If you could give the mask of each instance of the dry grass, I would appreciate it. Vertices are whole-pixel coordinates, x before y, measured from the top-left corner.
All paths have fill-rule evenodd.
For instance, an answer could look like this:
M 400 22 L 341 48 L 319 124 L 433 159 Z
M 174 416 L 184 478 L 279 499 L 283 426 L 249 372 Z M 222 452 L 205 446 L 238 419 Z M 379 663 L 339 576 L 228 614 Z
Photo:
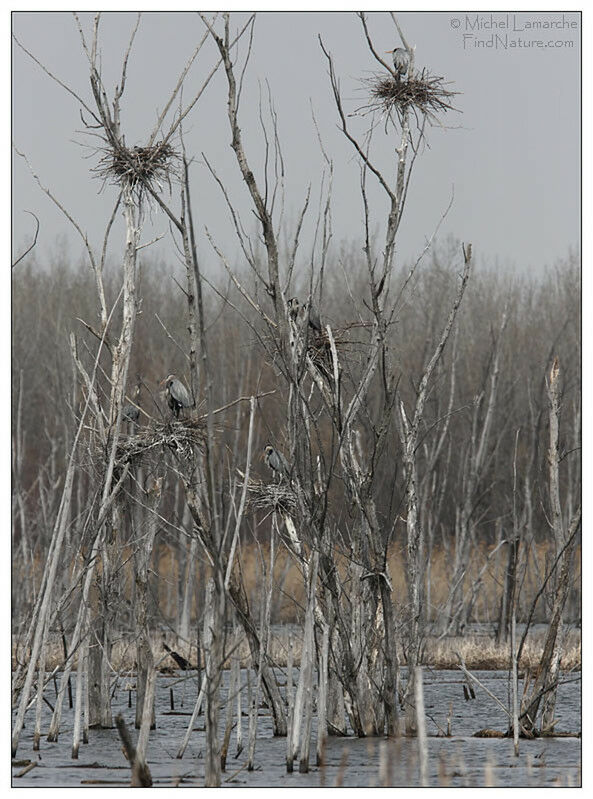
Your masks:
M 425 649 L 424 664 L 434 669 L 455 669 L 459 664 L 458 653 L 462 656 L 469 670 L 507 670 L 510 663 L 510 645 L 497 645 L 494 640 L 484 636 L 469 635 L 462 637 L 451 637 L 440 639 L 428 637 Z M 300 662 L 302 640 L 299 634 L 285 629 L 272 635 L 270 653 L 273 660 L 279 667 L 286 667 L 290 635 L 292 639 L 295 666 Z M 197 664 L 196 646 L 179 640 L 173 634 L 161 635 L 154 633 L 151 639 L 152 649 L 157 661 L 166 653 L 163 643 L 184 657 L 194 668 Z M 132 637 L 126 636 L 116 641 L 113 647 L 111 661 L 113 669 L 123 674 L 136 672 L 136 646 Z M 538 666 L 543 650 L 545 631 L 540 630 L 528 635 L 519 667 L 523 669 L 535 670 Z M 578 629 L 569 630 L 561 661 L 561 669 L 567 671 L 581 669 L 581 635 Z M 51 670 L 63 664 L 62 642 L 57 635 L 52 635 L 48 644 L 47 669 Z M 237 644 L 243 668 L 251 664 L 247 641 L 241 633 L 236 640 L 230 632 L 227 641 L 227 652 L 235 651 Z M 175 662 L 168 654 L 160 663 L 160 670 L 178 669 Z M 12 667 L 16 667 L 16 646 L 13 640 Z
M 509 662 L 509 646 L 497 646 L 489 636 L 466 635 L 458 638 L 444 638 L 428 637 L 425 652 L 425 663 L 434 668 L 455 668 L 458 663 L 458 651 L 470 669 L 507 669 Z M 158 578 L 153 581 L 152 593 L 159 610 L 154 622 L 174 629 L 180 612 L 178 588 L 184 574 L 175 551 L 163 539 L 156 545 L 152 567 Z M 285 548 L 280 546 L 277 550 L 274 572 L 275 589 L 272 622 L 277 625 L 301 623 L 304 606 L 303 578 L 299 566 Z M 489 559 L 476 600 L 471 620 L 493 624 L 497 618 L 506 559 L 502 548 Z M 268 563 L 269 551 L 266 546 L 242 544 L 240 554 L 247 594 L 254 618 L 258 619 L 262 587 L 262 556 Z M 525 621 L 534 597 L 540 587 L 544 565 L 551 552 L 549 545 L 539 543 L 530 550 L 528 571 L 521 590 L 518 606 L 518 622 Z M 440 548 L 432 552 L 430 576 L 431 604 L 429 623 L 439 622 L 439 609 L 446 600 L 450 577 L 448 554 Z M 404 619 L 407 590 L 405 560 L 400 550 L 394 546 L 388 558 L 397 614 Z M 126 627 L 132 629 L 131 606 L 133 581 L 131 551 L 128 546 L 121 549 L 120 597 L 128 604 Z M 526 642 L 520 668 L 533 668 L 537 666 L 542 652 L 544 632 L 541 628 L 530 634 Z M 113 653 L 113 665 L 116 670 L 134 668 L 135 646 L 131 637 L 116 641 Z M 581 642 L 579 630 L 571 630 L 568 636 L 562 660 L 562 669 L 579 668 L 581 663 Z M 208 566 L 202 562 L 198 567 L 196 590 L 192 607 L 192 627 L 194 631 L 201 618 L 204 585 L 208 575 Z M 493 549 L 485 545 L 474 549 L 464 588 L 467 593 Z M 273 635 L 271 653 L 280 666 L 286 662 L 288 631 Z M 169 646 L 195 664 L 195 646 L 190 652 L 172 633 L 165 638 Z M 52 640 L 48 660 L 48 669 L 62 663 L 61 643 L 56 636 Z M 574 599 L 578 612 L 580 576 L 580 552 L 577 551 L 574 564 Z M 164 653 L 161 636 L 154 634 L 153 649 L 157 658 Z M 534 622 L 545 622 L 545 603 L 540 599 Z M 342 578 L 346 575 L 347 561 L 345 557 L 337 560 Z M 300 642 L 297 635 L 295 642 L 295 662 L 300 658 Z M 241 657 L 247 662 L 247 647 L 244 641 L 241 646 Z M 271 487 L 274 492 L 282 494 L 286 487 L 282 484 Z M 70 637 L 70 629 L 66 621 L 66 636 Z M 16 653 L 13 639 L 13 665 Z M 163 664 L 174 664 L 168 657 Z
M 428 638 L 426 645 L 425 656 L 426 665 L 441 669 L 452 669 L 459 665 L 458 652 L 463 658 L 467 667 L 472 670 L 504 670 L 509 668 L 510 660 L 510 644 L 498 645 L 495 640 L 486 636 L 469 635 L 464 637 Z M 523 650 L 519 668 L 533 670 L 538 667 L 543 651 L 545 635 L 544 629 L 529 633 Z M 561 670 L 581 669 L 581 635 L 579 630 L 574 629 L 569 631 L 561 660 Z
M 502 548 L 492 555 L 493 546 L 485 545 L 474 548 L 463 586 L 465 593 L 469 596 L 472 586 L 489 558 L 487 567 L 482 576 L 480 587 L 476 594 L 471 621 L 490 623 L 497 621 L 506 562 L 506 550 Z M 273 621 L 279 623 L 300 622 L 304 599 L 303 577 L 299 566 L 284 548 L 279 549 L 274 570 L 274 577 L 278 596 L 273 608 Z M 527 573 L 518 599 L 517 618 L 518 622 L 526 620 L 533 600 L 540 587 L 545 563 L 551 552 L 550 544 L 535 544 L 530 551 Z M 451 576 L 451 570 L 448 553 L 443 548 L 436 548 L 432 552 L 430 574 L 430 611 L 428 615 L 429 623 L 439 622 L 440 610 L 447 599 Z M 269 549 L 264 546 L 259 549 L 254 545 L 245 545 L 242 550 L 242 561 L 247 593 L 254 607 L 258 608 L 261 589 L 261 557 L 269 558 Z M 388 563 L 396 606 L 403 611 L 407 592 L 406 565 L 404 553 L 395 545 L 389 552 Z M 576 551 L 574 562 L 574 585 L 580 585 L 580 551 Z M 540 598 L 537 612 L 533 619 L 534 623 L 546 621 L 545 606 Z M 347 558 L 337 556 L 338 568 L 342 578 L 346 576 Z M 164 573 L 159 566 L 159 574 Z
M 274 569 L 275 593 L 272 610 L 272 623 L 301 623 L 304 604 L 304 582 L 299 566 L 284 546 L 278 546 Z M 166 620 L 173 628 L 180 613 L 178 586 L 184 575 L 176 550 L 168 545 L 165 539 L 157 539 L 151 567 L 156 576 L 152 583 L 152 592 L 159 609 L 161 623 Z M 493 624 L 497 621 L 506 561 L 506 552 L 501 548 L 489 560 L 476 596 L 470 621 Z M 520 624 L 527 619 L 533 600 L 540 588 L 546 562 L 551 556 L 551 545 L 543 543 L 532 546 L 529 554 L 528 567 L 518 599 L 517 620 Z M 247 595 L 255 618 L 259 618 L 262 580 L 262 557 L 269 563 L 269 548 L 253 544 L 242 544 L 240 554 Z M 430 588 L 429 625 L 437 623 L 448 593 L 451 573 L 448 553 L 441 548 L 432 551 L 429 579 Z M 394 545 L 389 554 L 389 569 L 396 609 L 400 617 L 404 617 L 407 591 L 405 558 L 400 548 Z M 131 549 L 125 545 L 120 551 L 121 567 L 118 577 L 122 599 L 131 602 L 133 581 Z M 463 586 L 467 595 L 493 549 L 491 545 L 475 547 Z M 191 617 L 194 624 L 201 616 L 204 584 L 209 574 L 209 567 L 202 562 L 197 567 L 196 581 L 197 587 L 191 608 Z M 581 568 L 579 548 L 574 556 L 572 599 L 567 607 L 568 617 L 575 618 L 579 615 Z M 287 484 L 267 485 L 264 495 L 255 490 L 252 498 L 273 505 L 286 500 Z M 546 622 L 547 611 L 544 598 L 540 598 L 533 623 Z M 341 578 L 346 577 L 347 559 L 343 557 L 337 559 Z M 40 582 L 43 564 L 36 558 L 36 582 Z M 13 580 L 19 580 L 19 564 L 14 565 Z

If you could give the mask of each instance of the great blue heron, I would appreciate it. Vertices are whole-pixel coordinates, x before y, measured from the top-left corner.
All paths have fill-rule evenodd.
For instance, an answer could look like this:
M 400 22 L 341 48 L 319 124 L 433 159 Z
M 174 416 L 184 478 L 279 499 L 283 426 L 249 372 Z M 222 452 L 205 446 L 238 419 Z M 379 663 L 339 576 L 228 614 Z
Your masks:
M 281 481 L 284 477 L 289 477 L 290 471 L 289 463 L 283 454 L 272 446 L 268 444 L 264 449 L 264 459 L 266 464 L 276 476 L 277 474 Z
M 303 307 L 303 311 L 308 314 L 308 323 L 311 328 L 317 332 L 321 332 L 321 323 L 320 316 L 316 308 L 311 301 Z M 287 304 L 290 317 L 295 321 L 296 321 L 301 311 L 301 306 L 297 297 L 290 298 Z
M 308 308 L 308 321 L 310 326 L 317 332 L 321 332 L 321 322 L 319 313 L 311 301 Z
M 139 409 L 135 406 L 131 404 L 127 404 L 122 408 L 123 417 L 132 422 L 137 422 L 139 418 Z
M 290 318 L 296 321 L 299 314 L 300 308 L 300 303 L 297 297 L 292 297 L 294 298 L 289 299 L 287 303 L 288 310 Z
M 399 47 L 385 52 L 392 53 L 394 69 L 398 79 L 407 73 L 409 66 L 409 56 L 408 51 L 404 48 Z
M 165 386 L 168 404 L 176 418 L 179 418 L 179 414 L 182 409 L 192 407 L 193 405 L 189 392 L 181 381 L 177 379 L 174 374 L 171 374 L 160 383 Z

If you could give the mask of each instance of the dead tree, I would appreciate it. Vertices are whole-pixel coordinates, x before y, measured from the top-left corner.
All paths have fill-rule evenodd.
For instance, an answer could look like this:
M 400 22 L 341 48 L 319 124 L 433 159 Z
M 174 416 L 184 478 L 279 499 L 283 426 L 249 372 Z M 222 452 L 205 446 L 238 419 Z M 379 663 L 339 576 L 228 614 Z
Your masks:
M 491 440 L 498 393 L 502 350 L 508 318 L 508 309 L 504 309 L 494 346 L 489 374 L 489 389 L 487 393 L 483 390 L 476 396 L 473 405 L 471 424 L 471 435 L 464 454 L 463 469 L 463 481 L 460 500 L 456 508 L 454 552 L 448 596 L 442 616 L 442 630 L 447 632 L 454 631 L 458 634 L 466 625 L 470 609 L 464 590 L 466 578 L 469 570 L 471 547 L 475 540 L 477 498 L 480 491 L 485 472 L 490 462 L 492 454 L 492 445 Z
M 571 583 L 572 564 L 573 556 L 581 523 L 581 507 L 576 508 L 567 530 L 564 526 L 560 493 L 559 472 L 560 459 L 559 436 L 560 406 L 560 369 L 558 359 L 555 357 L 550 373 L 548 387 L 550 430 L 549 448 L 548 452 L 550 517 L 555 549 L 554 588 L 554 599 L 543 651 L 531 692 L 522 702 L 519 720 L 529 733 L 552 734 L 555 723 L 554 712 L 562 649 L 562 618 Z M 541 722 L 538 728 L 538 716 L 542 702 Z M 546 576 L 546 583 L 551 575 Z
M 391 584 L 387 566 L 388 537 L 381 529 L 376 508 L 376 464 L 387 444 L 395 400 L 395 377 L 390 373 L 387 332 L 394 319 L 394 304 L 388 301 L 396 234 L 401 221 L 413 161 L 408 163 L 411 109 L 428 112 L 427 104 L 437 100 L 439 91 L 425 86 L 421 101 L 411 50 L 410 82 L 403 97 L 392 69 L 378 56 L 370 38 L 364 15 L 360 16 L 371 54 L 380 63 L 391 89 L 383 108 L 400 133 L 393 187 L 349 128 L 331 56 L 322 42 L 342 131 L 361 163 L 361 192 L 365 208 L 366 254 L 372 318 L 365 332 L 365 354 L 362 369 L 346 362 L 329 324 L 313 332 L 308 324 L 314 284 L 323 290 L 323 270 L 329 238 L 329 195 L 317 224 L 322 232 L 319 274 L 311 271 L 305 314 L 299 314 L 288 302 L 300 227 L 309 203 L 306 198 L 285 270 L 281 268 L 274 200 L 281 187 L 268 172 L 268 165 L 282 161 L 275 113 L 270 103 L 273 150 L 259 179 L 250 167 L 238 120 L 238 87 L 230 52 L 230 20 L 225 14 L 223 35 L 218 33 L 214 24 L 201 16 L 218 48 L 227 78 L 227 107 L 233 150 L 259 222 L 266 251 L 266 270 L 254 258 L 226 189 L 223 194 L 231 209 L 237 235 L 257 284 L 271 300 L 271 311 L 239 281 L 218 246 L 212 244 L 241 295 L 260 316 L 266 335 L 252 327 L 282 378 L 287 389 L 286 435 L 291 466 L 291 508 L 282 512 L 288 535 L 284 542 L 298 562 L 304 565 L 308 548 L 319 549 L 320 592 L 317 609 L 321 629 L 325 624 L 337 631 L 329 668 L 329 685 L 337 678 L 348 698 L 350 720 L 359 735 L 397 732 L 396 686 L 398 665 Z M 346 534 L 351 553 L 350 569 L 352 590 L 347 592 L 337 575 L 336 561 L 338 541 L 328 510 L 337 468 L 355 514 L 353 524 Z M 366 180 L 375 179 L 389 200 L 382 253 L 377 258 L 372 250 Z M 372 426 L 375 437 L 367 435 L 367 399 L 374 379 L 381 380 L 385 395 Z M 371 87 L 372 102 L 383 103 L 385 86 L 379 81 Z M 329 714 L 328 727 L 335 729 L 343 723 Z M 325 426 L 332 442 L 328 448 L 320 429 Z M 313 397 L 321 410 L 313 410 Z M 215 180 L 222 184 L 209 164 Z
M 421 665 L 421 649 L 423 642 L 422 620 L 423 590 L 425 584 L 424 563 L 424 532 L 420 524 L 418 504 L 418 470 L 417 459 L 418 441 L 421 428 L 429 383 L 436 365 L 441 357 L 457 315 L 470 274 L 472 258 L 472 245 L 468 244 L 463 250 L 464 260 L 464 269 L 451 310 L 434 353 L 425 368 L 419 385 L 415 404 L 412 413 L 408 415 L 401 400 L 399 409 L 401 422 L 400 435 L 402 444 L 406 487 L 407 572 L 408 592 L 408 644 L 406 652 L 409 678 L 406 690 L 406 733 L 416 734 L 417 715 L 415 705 L 416 689 L 414 683 L 417 673 L 417 667 Z
M 139 22 L 138 17 L 123 58 L 120 80 L 110 101 L 100 73 L 99 36 L 100 14 L 96 14 L 90 39 L 86 37 L 79 19 L 75 14 L 83 50 L 88 60 L 92 101 L 88 102 L 43 67 L 44 71 L 70 93 L 80 105 L 83 121 L 93 137 L 93 152 L 99 159 L 93 171 L 101 179 L 116 186 L 120 194 L 107 227 L 102 253 L 96 257 L 81 227 L 35 175 L 38 184 L 69 219 L 83 239 L 96 281 L 100 323 L 99 330 L 86 321 L 82 324 L 99 342 L 92 373 L 88 372 L 78 354 L 76 342 L 72 339 L 72 353 L 86 398 L 78 432 L 75 436 L 60 509 L 36 614 L 33 620 L 36 629 L 29 671 L 34 668 L 47 615 L 71 502 L 75 452 L 79 442 L 81 430 L 88 425 L 92 431 L 87 449 L 100 454 L 96 463 L 99 497 L 91 528 L 91 542 L 78 615 L 69 649 L 71 659 L 90 624 L 99 645 L 91 649 L 90 670 L 97 678 L 90 680 L 91 691 L 96 686 L 96 691 L 89 704 L 94 717 L 90 722 L 111 727 L 110 690 L 110 650 L 115 608 L 114 549 L 116 545 L 119 513 L 115 500 L 128 475 L 129 463 L 120 463 L 119 450 L 122 434 L 122 413 L 134 334 L 137 306 L 136 275 L 143 209 L 148 189 L 169 181 L 175 154 L 168 141 L 199 98 L 203 89 L 176 115 L 165 140 L 155 143 L 157 131 L 162 130 L 165 117 L 180 89 L 189 66 L 183 71 L 146 147 L 127 148 L 120 123 L 121 101 L 125 88 L 128 61 Z M 113 309 L 108 309 L 103 273 L 107 241 L 116 212 L 122 207 L 126 231 L 123 251 L 121 288 Z M 56 740 L 59 729 L 62 701 L 71 666 L 71 660 L 66 664 L 49 732 L 49 740 Z M 99 359 L 106 350 L 110 358 L 110 371 L 99 391 Z M 17 746 L 22 720 L 20 712 L 14 725 L 13 748 Z M 27 674 L 21 700 L 24 709 L 30 687 L 31 677 Z M 93 577 L 99 561 L 101 565 L 99 583 L 96 591 Z M 119 329 L 115 331 L 117 306 L 122 308 Z M 87 605 L 91 601 L 91 617 L 87 619 Z M 21 45 L 22 49 L 38 63 L 34 56 Z M 196 57 L 200 44 L 189 63 Z
M 156 512 L 160 502 L 163 479 L 162 475 L 150 477 L 148 485 L 144 492 L 149 513 L 145 530 L 137 530 L 136 532 L 140 540 L 134 552 L 135 564 L 135 611 L 137 672 L 136 683 L 137 687 L 135 725 L 137 729 L 141 728 L 145 704 L 145 696 L 148 677 L 154 667 L 154 659 L 151 647 L 148 606 L 148 575 L 150 558 L 153 548 L 158 526 Z M 154 706 L 150 728 L 155 727 Z

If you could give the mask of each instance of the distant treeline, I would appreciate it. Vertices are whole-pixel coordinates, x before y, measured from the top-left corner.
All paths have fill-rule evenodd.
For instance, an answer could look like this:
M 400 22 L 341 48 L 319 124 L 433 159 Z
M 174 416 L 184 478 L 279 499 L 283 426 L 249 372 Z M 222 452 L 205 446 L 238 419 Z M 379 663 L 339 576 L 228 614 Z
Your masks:
M 513 503 L 520 505 L 526 538 L 541 542 L 549 537 L 547 486 L 548 417 L 545 380 L 555 357 L 561 365 L 562 392 L 560 481 L 567 523 L 580 494 L 580 275 L 578 258 L 573 256 L 536 276 L 476 267 L 461 307 L 456 328 L 438 366 L 427 402 L 419 456 L 429 458 L 429 445 L 447 428 L 434 477 L 421 496 L 420 513 L 427 537 L 427 558 L 433 548 L 445 551 L 452 541 L 471 464 L 471 441 L 486 414 L 493 359 L 499 336 L 503 336 L 491 431 L 473 509 L 475 544 L 492 546 L 507 536 L 512 524 Z M 90 371 L 96 349 L 96 289 L 92 272 L 83 266 L 74 266 L 64 258 L 42 265 L 31 259 L 17 268 L 13 277 L 12 316 L 13 344 L 12 373 L 13 417 L 16 423 L 19 400 L 22 448 L 19 492 L 25 515 L 13 514 L 17 563 L 21 518 L 25 518 L 33 562 L 43 565 L 57 508 L 59 489 L 83 397 L 73 364 L 70 335 L 76 334 L 78 356 Z M 259 455 L 267 441 L 286 453 L 285 390 L 249 321 L 263 338 L 270 334 L 227 282 L 218 281 L 206 296 L 207 325 L 212 362 L 215 405 L 222 406 L 241 396 L 276 391 L 259 401 L 255 432 L 255 473 L 268 480 L 268 472 Z M 188 383 L 186 301 L 180 268 L 146 258 L 142 261 L 139 293 L 141 298 L 127 391 L 147 414 L 160 420 L 169 414 L 159 381 L 173 371 Z M 426 362 L 433 351 L 451 304 L 459 271 L 458 245 L 440 246 L 408 280 L 409 268 L 402 264 L 390 289 L 399 309 L 388 333 L 400 394 L 409 408 Z M 368 277 L 356 252 L 343 248 L 339 261 L 326 265 L 324 285 L 317 288 L 323 324 L 331 324 L 343 360 L 348 363 L 353 382 L 366 361 L 365 319 L 355 308 L 368 292 Z M 405 512 L 405 484 L 395 427 L 389 448 L 375 464 L 382 490 L 377 493 L 377 511 L 387 526 Z M 243 462 L 248 410 L 240 405 L 225 416 L 219 429 L 221 482 L 228 462 Z M 82 543 L 76 533 L 94 489 L 92 466 L 82 455 L 74 486 L 75 503 L 69 536 L 72 556 Z M 349 525 L 349 499 L 337 480 L 329 495 L 337 530 Z M 161 513 L 175 525 L 183 522 L 183 499 L 173 481 L 167 487 Z M 187 541 L 164 525 L 159 540 L 182 571 Z M 383 389 L 378 376 L 369 393 L 369 424 L 363 434 L 372 440 L 372 410 Z M 247 526 L 256 539 L 267 540 L 270 523 L 253 515 Z M 404 550 L 404 522 L 400 517 L 392 540 Z M 112 300 L 116 297 L 117 278 L 105 279 Z M 525 475 L 530 474 L 530 497 L 524 496 Z M 224 454 L 228 446 L 240 450 L 231 457 Z M 501 320 L 505 312 L 509 318 L 501 334 Z M 199 412 L 203 391 L 199 386 L 197 404 Z M 98 385 L 108 391 L 104 375 Z M 109 355 L 103 356 L 106 375 Z

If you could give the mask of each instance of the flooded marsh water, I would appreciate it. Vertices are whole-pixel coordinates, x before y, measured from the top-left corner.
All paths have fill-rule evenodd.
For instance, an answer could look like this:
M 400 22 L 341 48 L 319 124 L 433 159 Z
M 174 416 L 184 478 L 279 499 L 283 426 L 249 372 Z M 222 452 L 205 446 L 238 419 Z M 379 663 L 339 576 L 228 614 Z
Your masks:
M 578 786 L 581 781 L 581 738 L 561 737 L 519 741 L 520 756 L 514 757 L 512 740 L 472 737 L 480 729 L 506 730 L 508 723 L 505 712 L 479 687 L 475 687 L 476 699 L 465 701 L 460 671 L 424 671 L 429 785 L 458 787 L 490 785 L 524 787 Z M 315 765 L 316 728 L 314 719 L 309 773 L 299 774 L 297 760 L 293 774 L 285 773 L 286 738 L 274 738 L 269 710 L 263 706 L 259 709 L 254 772 L 246 771 L 247 739 L 246 694 L 244 690 L 242 727 L 244 750 L 236 759 L 235 729 L 232 733 L 223 787 L 308 787 L 417 786 L 419 782 L 418 746 L 416 739 L 360 739 L 354 736 L 328 738 L 323 768 Z M 35 706 L 27 714 L 12 774 L 14 787 L 106 786 L 129 785 L 131 769 L 122 752 L 117 729 L 89 730 L 89 744 L 81 745 L 78 760 L 71 760 L 73 713 L 65 700 L 59 742 L 49 743 L 42 736 L 39 753 L 32 750 Z M 155 786 L 202 786 L 204 779 L 204 715 L 199 715 L 183 759 L 175 756 L 185 733 L 197 693 L 198 677 L 193 671 L 158 676 L 156 702 L 156 729 L 149 734 L 148 763 Z M 564 676 L 569 681 L 558 688 L 556 731 L 581 733 L 581 687 L 580 672 Z M 474 674 L 506 707 L 508 703 L 508 673 L 487 671 Z M 113 715 L 121 712 L 135 740 L 137 732 L 133 730 L 134 708 L 128 708 L 127 680 L 122 678 L 113 700 Z M 43 731 L 46 735 L 52 711 L 44 705 Z M 27 760 L 38 764 L 26 774 L 17 778 Z M 446 731 L 451 703 L 451 737 L 442 737 Z M 225 671 L 223 696 L 225 700 L 229 673 Z M 54 693 L 51 685 L 45 694 L 53 704 Z M 223 704 L 220 723 L 223 731 L 225 710 Z M 242 683 L 245 687 L 248 675 L 242 670 Z M 279 675 L 280 684 L 285 684 L 285 673 Z M 175 710 L 171 711 L 171 688 Z

